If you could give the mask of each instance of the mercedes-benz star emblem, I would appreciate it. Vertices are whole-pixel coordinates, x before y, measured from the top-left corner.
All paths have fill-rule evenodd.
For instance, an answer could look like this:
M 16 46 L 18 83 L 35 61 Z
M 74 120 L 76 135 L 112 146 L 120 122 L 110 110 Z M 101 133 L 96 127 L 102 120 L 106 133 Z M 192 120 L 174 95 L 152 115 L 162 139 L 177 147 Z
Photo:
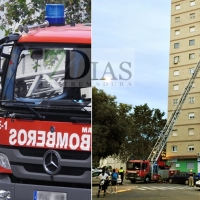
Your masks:
M 53 175 L 57 174 L 60 170 L 61 166 L 60 168 L 60 162 L 61 158 L 58 152 L 53 150 L 49 150 L 44 154 L 43 161 L 43 166 L 45 170 L 48 174 Z

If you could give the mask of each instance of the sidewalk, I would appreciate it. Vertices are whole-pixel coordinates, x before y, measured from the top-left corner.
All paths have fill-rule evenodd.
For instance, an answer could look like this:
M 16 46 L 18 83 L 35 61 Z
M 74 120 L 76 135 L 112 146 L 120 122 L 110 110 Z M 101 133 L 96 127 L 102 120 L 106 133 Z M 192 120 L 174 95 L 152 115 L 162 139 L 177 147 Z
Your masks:
M 136 185 L 124 184 L 126 185 L 117 185 L 117 193 L 124 192 L 132 190 L 137 189 L 138 186 Z M 98 191 L 98 187 L 92 187 L 92 195 L 96 195 Z M 110 194 L 111 190 L 111 186 L 109 186 L 106 193 L 109 194 Z

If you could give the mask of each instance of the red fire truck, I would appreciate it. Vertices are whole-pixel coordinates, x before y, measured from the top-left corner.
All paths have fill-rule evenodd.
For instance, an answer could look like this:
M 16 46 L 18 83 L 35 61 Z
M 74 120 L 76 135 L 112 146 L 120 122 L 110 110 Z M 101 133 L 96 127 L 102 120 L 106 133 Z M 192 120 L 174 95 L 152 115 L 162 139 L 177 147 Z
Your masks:
M 161 161 L 161 157 L 159 157 L 158 161 L 153 163 L 148 160 L 130 160 L 127 162 L 126 175 L 126 179 L 132 181 L 130 182 L 134 183 L 137 181 L 142 181 L 145 183 L 147 183 L 151 181 L 156 181 L 160 178 L 165 179 L 169 177 L 171 175 L 177 172 L 175 171 L 177 170 L 170 170 L 170 166 L 166 165 L 165 162 Z
M 11 34 L 0 40 L 1 70 L 0 69 L 1 83 L 0 118 L 0 198 L 16 200 L 83 200 L 87 200 L 91 199 L 91 82 L 90 64 L 91 50 L 91 28 L 90 24 L 85 24 L 77 25 L 73 23 L 65 25 L 63 17 L 56 14 L 58 8 L 54 9 L 54 5 L 50 8 L 55 16 L 48 16 L 46 20 L 43 24 L 28 26 L 20 26 L 21 34 Z
M 168 136 L 169 136 L 179 115 L 183 104 L 190 90 L 199 71 L 200 67 L 200 60 L 197 64 L 193 74 L 192 75 L 180 98 L 176 108 L 175 109 L 171 114 L 172 115 L 168 118 L 167 122 L 159 136 L 157 141 L 150 154 L 147 160 L 130 160 L 127 162 L 126 179 L 131 181 L 133 183 L 137 181 L 141 181 L 145 182 L 156 181 L 161 177 L 162 178 L 168 178 L 168 177 L 177 172 L 174 170 L 169 171 L 169 166 L 166 166 L 164 162 L 161 159 L 161 154 L 166 144 Z

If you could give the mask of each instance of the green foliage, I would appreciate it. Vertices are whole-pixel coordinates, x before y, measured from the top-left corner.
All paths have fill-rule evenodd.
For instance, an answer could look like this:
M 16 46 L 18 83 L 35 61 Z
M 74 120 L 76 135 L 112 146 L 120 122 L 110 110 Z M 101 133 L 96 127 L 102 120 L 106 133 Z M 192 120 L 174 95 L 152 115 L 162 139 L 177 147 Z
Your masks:
M 164 115 L 164 112 L 162 112 L 158 109 L 150 109 L 147 104 L 143 104 L 145 105 L 135 106 L 132 115 L 131 113 L 132 121 L 132 125 L 130 135 L 127 135 L 126 140 L 126 142 L 124 143 L 119 155 L 122 160 L 125 161 L 130 158 L 139 159 L 147 159 L 159 136 L 163 128 L 166 123 L 166 119 L 163 119 Z
M 92 117 L 93 137 L 92 135 L 93 140 L 92 144 L 93 144 L 92 154 L 94 163 L 98 161 L 102 158 L 105 158 L 110 155 L 117 154 L 119 151 L 122 145 L 125 140 L 126 135 L 129 134 L 130 129 L 129 126 L 130 116 L 129 118 L 129 113 L 132 108 L 132 106 L 124 104 L 120 104 L 118 105 L 116 101 L 116 97 L 106 94 L 103 90 L 99 90 L 94 87 L 92 91 L 93 96 L 92 97 L 92 103 L 93 113 Z
M 45 59 L 44 57 L 45 66 L 51 69 L 55 64 L 55 62 L 59 60 L 58 57 L 58 55 L 60 55 L 66 52 L 64 51 L 66 50 L 45 50 Z
M 31 2 L 27 3 L 26 4 L 26 0 L 10 0 L 1 5 L 0 10 L 3 11 L 7 11 L 3 17 L 1 17 L 0 22 L 0 29 L 4 31 L 6 36 L 7 35 L 11 32 L 16 32 L 18 29 L 18 24 L 25 25 L 23 24 L 32 25 L 36 23 L 43 23 L 45 19 L 45 8 L 46 4 L 62 3 L 65 7 L 65 18 L 67 23 L 70 23 L 72 21 L 79 23 L 90 22 L 91 20 L 91 0 L 84 0 L 83 2 L 79 0 L 70 0 L 66 1 L 62 0 L 46 0 L 42 1 L 38 0 L 32 0 Z
M 93 137 L 93 150 L 92 148 L 93 163 L 97 163 L 101 158 L 105 158 L 111 156 L 119 158 L 122 162 L 126 162 L 129 158 L 140 159 L 147 159 L 159 136 L 166 122 L 166 119 L 163 119 L 164 116 L 164 112 L 162 112 L 158 109 L 150 109 L 147 104 L 142 105 L 133 107 L 129 105 L 121 103 L 119 105 L 116 101 L 116 97 L 106 94 L 103 90 L 99 90 L 94 87 L 92 91 L 92 101 L 93 113 L 92 117 Z

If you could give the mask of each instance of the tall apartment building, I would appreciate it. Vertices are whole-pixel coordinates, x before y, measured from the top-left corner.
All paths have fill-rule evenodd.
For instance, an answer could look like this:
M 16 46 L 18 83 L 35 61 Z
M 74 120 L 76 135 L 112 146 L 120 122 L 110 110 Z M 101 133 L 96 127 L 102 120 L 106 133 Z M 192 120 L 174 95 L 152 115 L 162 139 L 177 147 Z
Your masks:
M 168 104 L 168 117 L 176 107 L 177 103 L 187 84 L 189 79 L 195 68 L 197 63 L 200 59 L 200 0 L 171 0 L 171 17 L 170 40 L 170 52 L 169 75 Z M 200 155 L 200 72 L 199 72 L 182 108 L 181 112 L 178 119 L 175 124 L 174 128 L 167 141 L 166 158 L 171 166 L 171 169 L 176 169 L 182 171 L 188 171 L 192 168 L 194 172 L 200 173 L 200 157 L 197 155 Z

